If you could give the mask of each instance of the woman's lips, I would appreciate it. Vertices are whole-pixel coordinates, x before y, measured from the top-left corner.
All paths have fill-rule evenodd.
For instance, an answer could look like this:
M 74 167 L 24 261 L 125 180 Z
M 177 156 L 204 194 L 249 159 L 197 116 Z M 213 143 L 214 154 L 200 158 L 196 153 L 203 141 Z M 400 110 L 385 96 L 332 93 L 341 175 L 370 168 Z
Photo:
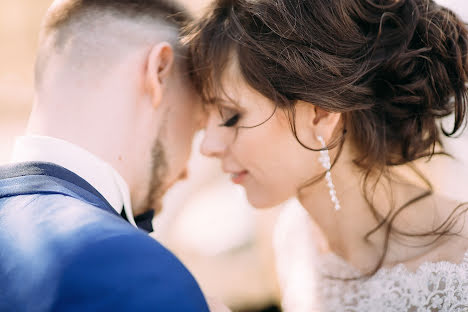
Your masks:
M 245 170 L 243 171 L 231 174 L 231 179 L 233 183 L 237 184 L 241 184 L 245 179 L 248 172 L 249 171 Z

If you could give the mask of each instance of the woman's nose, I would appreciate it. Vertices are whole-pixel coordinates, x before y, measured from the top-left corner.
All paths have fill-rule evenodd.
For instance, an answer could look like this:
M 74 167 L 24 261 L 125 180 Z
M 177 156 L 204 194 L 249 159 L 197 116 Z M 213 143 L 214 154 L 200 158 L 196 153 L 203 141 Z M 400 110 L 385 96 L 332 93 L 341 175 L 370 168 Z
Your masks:
M 214 157 L 221 158 L 224 154 L 227 147 L 227 143 L 226 140 L 227 138 L 225 133 L 227 129 L 219 127 L 220 118 L 213 118 L 211 115 L 206 121 L 204 135 L 201 145 L 200 150 L 202 154 L 208 157 Z

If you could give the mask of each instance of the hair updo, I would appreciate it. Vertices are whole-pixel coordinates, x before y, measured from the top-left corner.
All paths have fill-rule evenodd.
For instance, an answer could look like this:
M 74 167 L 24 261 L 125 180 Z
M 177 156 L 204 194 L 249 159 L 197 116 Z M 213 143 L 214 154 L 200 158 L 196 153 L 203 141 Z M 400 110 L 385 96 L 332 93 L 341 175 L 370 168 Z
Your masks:
M 298 100 L 309 102 L 327 111 L 343 113 L 346 128 L 358 153 L 355 163 L 365 170 L 387 166 L 404 164 L 433 153 L 441 135 L 439 119 L 454 113 L 453 128 L 442 130 L 445 135 L 454 135 L 464 124 L 467 102 L 468 56 L 468 36 L 465 24 L 451 11 L 429 0 L 217 0 L 201 21 L 191 27 L 186 38 L 190 48 L 194 83 L 206 101 L 210 101 L 222 87 L 220 78 L 233 52 L 238 61 L 241 74 L 248 84 L 280 107 L 292 109 Z
M 221 77 L 232 57 L 236 58 L 242 78 L 252 87 L 280 107 L 289 111 L 291 127 L 296 137 L 294 121 L 294 108 L 297 101 L 308 102 L 327 111 L 342 113 L 345 128 L 357 154 L 353 162 L 364 171 L 363 192 L 378 225 L 365 236 L 366 240 L 381 227 L 385 227 L 386 234 L 381 257 L 374 270 L 365 275 L 372 275 L 381 267 L 388 249 L 389 239 L 392 233 L 408 236 L 435 237 L 434 242 L 444 235 L 451 234 L 457 219 L 468 210 L 464 205 L 457 206 L 446 220 L 430 232 L 414 234 L 393 227 L 394 221 L 401 212 L 413 203 L 433 194 L 431 184 L 414 167 L 410 166 L 428 185 L 430 189 L 395 210 L 392 206 L 389 215 L 381 216 L 374 207 L 367 184 L 372 173 L 376 171 L 378 180 L 389 166 L 408 164 L 417 159 L 435 154 L 442 135 L 452 136 L 464 127 L 467 109 L 468 53 L 468 35 L 466 26 L 454 13 L 430 0 L 216 0 L 205 16 L 187 29 L 185 40 L 189 47 L 193 82 L 204 100 L 209 103 L 222 93 Z M 453 126 L 449 129 L 442 129 L 441 118 L 453 114 Z M 344 136 L 334 142 L 344 142 Z M 333 142 L 329 148 L 336 146 Z

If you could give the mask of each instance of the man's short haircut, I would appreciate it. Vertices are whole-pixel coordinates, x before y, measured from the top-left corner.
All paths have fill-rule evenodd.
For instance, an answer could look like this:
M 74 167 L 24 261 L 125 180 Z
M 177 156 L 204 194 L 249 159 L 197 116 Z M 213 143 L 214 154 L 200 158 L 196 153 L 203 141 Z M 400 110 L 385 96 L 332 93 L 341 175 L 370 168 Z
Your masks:
M 47 28 L 57 28 L 73 19 L 91 12 L 108 12 L 127 17 L 139 18 L 144 17 L 159 19 L 173 26 L 180 28 L 186 25 L 192 19 L 187 12 L 178 2 L 169 0 L 72 0 L 66 1 L 56 1 L 59 8 L 51 10 L 52 11 L 45 23 Z
M 104 68 L 111 60 L 109 54 L 116 56 L 123 55 L 126 49 L 132 46 L 153 43 L 155 38 L 159 35 L 161 40 L 169 41 L 177 50 L 179 45 L 179 35 L 184 26 L 192 20 L 190 15 L 176 0 L 56 0 L 45 17 L 42 28 L 35 69 L 36 85 L 40 82 L 50 58 L 55 54 L 60 54 L 67 57 L 70 62 L 82 71 L 84 66 L 91 68 L 99 64 Z

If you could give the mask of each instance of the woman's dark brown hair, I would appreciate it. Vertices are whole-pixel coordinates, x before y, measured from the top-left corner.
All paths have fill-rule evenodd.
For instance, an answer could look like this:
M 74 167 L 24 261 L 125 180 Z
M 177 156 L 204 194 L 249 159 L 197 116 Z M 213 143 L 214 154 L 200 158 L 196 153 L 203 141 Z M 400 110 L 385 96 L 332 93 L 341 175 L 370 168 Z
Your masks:
M 205 101 L 209 102 L 221 92 L 220 78 L 232 58 L 236 59 L 243 79 L 252 87 L 280 107 L 294 112 L 294 105 L 299 100 L 311 103 L 327 111 L 342 113 L 349 139 L 359 153 L 354 162 L 363 170 L 365 180 L 374 172 L 383 173 L 390 166 L 408 164 L 417 159 L 432 156 L 440 142 L 441 133 L 451 137 L 464 127 L 467 107 L 468 53 L 468 35 L 466 26 L 454 13 L 430 0 L 217 0 L 202 19 L 188 29 L 186 38 L 191 54 L 193 81 Z M 393 221 L 400 212 L 415 201 L 431 194 L 431 189 L 389 216 L 378 216 L 371 202 L 368 203 L 379 222 L 378 228 L 386 226 L 387 237 L 382 258 L 374 272 L 380 267 L 384 259 Z M 441 236 L 449 233 L 454 220 L 448 220 L 432 232 L 420 234 Z M 441 130 L 440 118 L 453 115 L 453 127 Z

